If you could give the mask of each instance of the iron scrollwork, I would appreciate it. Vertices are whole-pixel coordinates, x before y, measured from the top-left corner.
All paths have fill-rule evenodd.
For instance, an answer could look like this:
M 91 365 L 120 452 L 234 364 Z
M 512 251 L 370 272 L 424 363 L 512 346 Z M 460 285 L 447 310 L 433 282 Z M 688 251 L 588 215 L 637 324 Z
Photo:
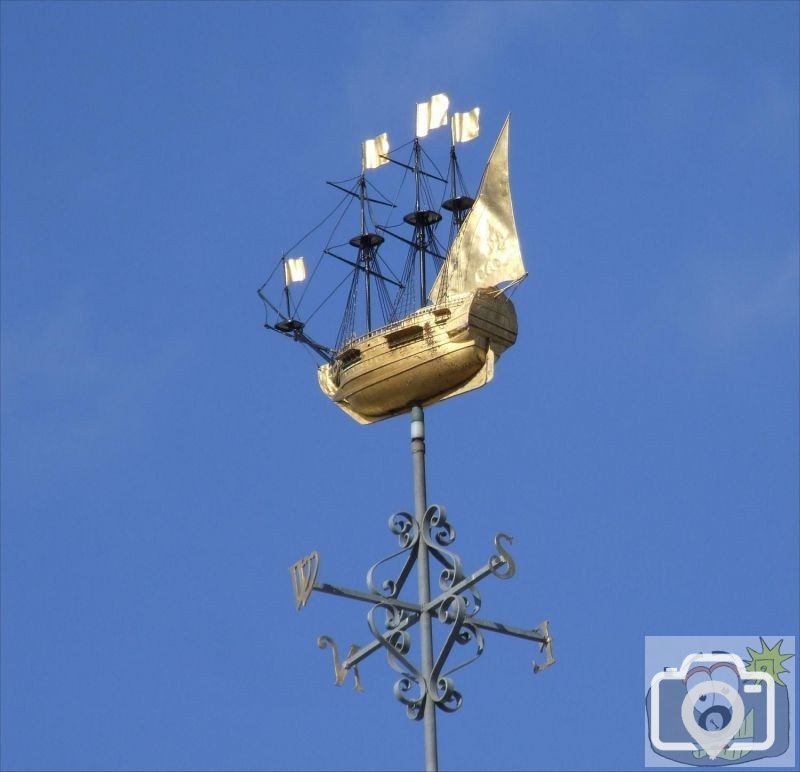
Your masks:
M 371 566 L 366 577 L 368 593 L 317 582 L 320 554 L 313 552 L 290 567 L 297 608 L 303 608 L 314 590 L 367 602 L 371 605 L 366 617 L 374 641 L 362 647 L 352 645 L 345 659 L 341 661 L 336 643 L 328 635 L 318 638 L 319 647 L 332 649 L 336 686 L 342 685 L 348 672 L 353 671 L 355 691 L 364 691 L 357 665 L 376 651 L 385 649 L 389 665 L 401 675 L 393 687 L 394 696 L 405 706 L 407 716 L 413 720 L 423 719 L 427 704 L 446 712 L 454 712 L 462 706 L 463 696 L 456 688 L 452 675 L 476 660 L 484 651 L 484 631 L 488 630 L 526 639 L 540 644 L 540 651 L 547 653 L 544 664 L 533 663 L 533 672 L 538 673 L 554 664 L 549 626 L 546 621 L 535 629 L 522 629 L 476 617 L 481 605 L 481 597 L 475 585 L 489 575 L 504 580 L 515 576 L 516 564 L 507 547 L 512 544 L 512 536 L 498 532 L 494 538 L 495 551 L 484 566 L 468 576 L 464 574 L 461 558 L 449 549 L 455 540 L 456 533 L 443 506 L 433 505 L 426 510 L 420 525 L 410 513 L 400 512 L 389 517 L 389 530 L 397 536 L 400 549 Z M 438 579 L 441 594 L 423 605 L 401 600 L 399 596 L 419 555 L 420 539 L 424 542 L 428 552 L 442 567 Z M 411 628 L 427 613 L 450 628 L 429 674 L 422 673 L 409 657 L 412 647 Z M 395 575 L 381 580 L 376 575 L 391 562 L 403 561 Z M 457 647 L 468 655 L 452 667 L 446 667 L 450 656 Z
M 409 513 L 399 512 L 389 517 L 389 530 L 397 536 L 401 549 L 376 563 L 370 568 L 367 574 L 367 585 L 370 591 L 384 598 L 390 599 L 396 598 L 402 589 L 409 574 L 417 558 L 416 548 L 419 537 L 419 529 L 415 520 Z M 379 567 L 392 561 L 405 553 L 406 555 L 404 563 L 398 575 L 394 578 L 388 578 L 377 584 L 375 575 Z
M 407 716 L 414 721 L 423 718 L 426 698 L 426 686 L 424 678 L 406 656 L 411 648 L 411 635 L 401 626 L 405 618 L 405 612 L 387 602 L 381 602 L 372 607 L 367 614 L 369 628 L 377 642 L 387 650 L 387 658 L 391 667 L 402 675 L 395 683 L 393 689 L 396 698 L 406 706 Z M 384 609 L 386 613 L 385 626 L 388 630 L 385 634 L 380 631 L 375 616 L 379 609 Z M 408 696 L 416 684 L 419 693 L 416 697 Z
M 443 567 L 439 577 L 439 587 L 445 594 L 465 579 L 461 558 L 455 553 L 443 548 L 451 545 L 456 539 L 456 530 L 448 520 L 445 508 L 441 505 L 432 505 L 426 510 L 423 520 L 422 537 L 426 544 L 430 553 Z M 464 588 L 467 615 L 472 616 L 477 614 L 481 606 L 481 595 L 475 587 Z

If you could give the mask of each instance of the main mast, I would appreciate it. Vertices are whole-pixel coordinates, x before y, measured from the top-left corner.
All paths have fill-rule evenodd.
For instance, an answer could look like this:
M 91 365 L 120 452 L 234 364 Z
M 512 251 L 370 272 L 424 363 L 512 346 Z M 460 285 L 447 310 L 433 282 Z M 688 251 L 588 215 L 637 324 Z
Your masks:
M 442 218 L 437 212 L 424 207 L 422 192 L 422 177 L 425 173 L 422 169 L 422 150 L 419 137 L 415 137 L 413 144 L 413 170 L 415 182 L 415 209 L 403 217 L 404 221 L 414 227 L 414 233 L 412 240 L 419 267 L 419 302 L 420 308 L 426 304 L 427 288 L 427 273 L 426 258 L 429 246 L 434 241 L 433 228 Z
M 441 215 L 432 209 L 432 198 L 425 178 L 432 178 L 446 184 L 447 180 L 430 173 L 423 168 L 423 150 L 420 140 L 432 130 L 447 124 L 449 100 L 446 94 L 436 94 L 427 102 L 417 104 L 415 136 L 412 145 L 412 153 L 408 164 L 389 159 L 394 163 L 412 172 L 414 181 L 414 209 L 403 217 L 404 222 L 412 226 L 414 230 L 410 238 L 399 235 L 390 228 L 378 226 L 380 230 L 407 244 L 409 249 L 401 281 L 401 288 L 396 298 L 393 310 L 393 318 L 401 318 L 426 305 L 429 280 L 428 271 L 428 258 L 433 257 L 443 260 L 435 234 L 435 227 L 442 219 Z

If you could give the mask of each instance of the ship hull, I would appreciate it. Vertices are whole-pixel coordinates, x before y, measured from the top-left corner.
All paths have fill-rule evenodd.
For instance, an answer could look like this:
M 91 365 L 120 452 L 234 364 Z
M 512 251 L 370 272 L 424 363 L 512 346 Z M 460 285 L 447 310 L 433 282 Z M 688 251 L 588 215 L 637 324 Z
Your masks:
M 318 377 L 322 391 L 359 423 L 367 424 L 409 411 L 413 405 L 425 406 L 480 387 L 492 380 L 495 360 L 517 340 L 517 321 L 514 306 L 504 294 L 493 289 L 474 291 L 450 298 L 446 302 L 423 308 L 400 321 L 353 340 L 338 352 L 334 362 L 319 368 Z

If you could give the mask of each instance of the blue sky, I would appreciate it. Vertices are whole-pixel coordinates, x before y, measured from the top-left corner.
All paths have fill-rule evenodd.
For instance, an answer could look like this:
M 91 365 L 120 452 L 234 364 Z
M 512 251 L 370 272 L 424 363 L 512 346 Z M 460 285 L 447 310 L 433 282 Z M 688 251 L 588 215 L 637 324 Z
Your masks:
M 70 3 L 2 2 L 2 698 L 0 764 L 12 770 L 407 769 L 422 766 L 422 732 L 392 697 L 393 672 L 376 656 L 362 667 L 365 694 L 334 687 L 330 655 L 314 645 L 323 632 L 345 645 L 370 639 L 363 606 L 319 595 L 296 613 L 287 568 L 301 555 L 320 550 L 322 580 L 362 588 L 366 569 L 395 548 L 386 518 L 412 505 L 407 418 L 359 427 L 319 393 L 312 362 L 299 347 L 266 333 L 256 292 L 282 251 L 334 204 L 326 181 L 356 174 L 361 140 L 387 130 L 397 143 L 411 135 L 414 103 L 446 90 L 457 110 L 480 105 L 484 134 L 462 152 L 474 182 L 506 113 L 512 112 L 511 177 L 518 226 L 530 277 L 515 295 L 521 334 L 489 387 L 427 410 L 429 500 L 444 504 L 459 532 L 455 546 L 470 571 L 486 562 L 496 532 L 513 534 L 518 573 L 511 582 L 483 582 L 484 616 L 526 627 L 550 619 L 558 664 L 534 678 L 529 663 L 537 651 L 520 641 L 489 635 L 482 659 L 457 675 L 465 706 L 439 721 L 441 769 L 640 769 L 645 635 L 772 635 L 798 632 L 798 5 L 794 3 Z

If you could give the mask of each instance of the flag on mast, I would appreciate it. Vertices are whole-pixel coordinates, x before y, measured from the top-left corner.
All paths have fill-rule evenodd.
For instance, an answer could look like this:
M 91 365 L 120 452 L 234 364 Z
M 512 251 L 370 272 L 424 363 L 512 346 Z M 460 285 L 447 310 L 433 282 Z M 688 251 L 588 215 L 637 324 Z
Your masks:
M 448 117 L 449 97 L 444 93 L 433 95 L 429 101 L 422 103 L 417 103 L 416 128 L 416 137 L 421 138 L 427 135 L 430 130 L 443 126 L 447 124 Z
M 303 256 L 295 258 L 289 258 L 284 261 L 285 284 L 288 288 L 290 284 L 304 281 L 306 277 L 306 270 Z
M 453 144 L 466 142 L 476 138 L 479 134 L 479 120 L 480 108 L 478 106 L 469 112 L 457 113 L 453 113 L 451 121 L 451 134 Z
M 389 162 L 387 156 L 389 152 L 389 143 L 388 134 L 385 132 L 373 139 L 369 139 L 362 142 L 362 171 L 379 167 L 379 166 Z

